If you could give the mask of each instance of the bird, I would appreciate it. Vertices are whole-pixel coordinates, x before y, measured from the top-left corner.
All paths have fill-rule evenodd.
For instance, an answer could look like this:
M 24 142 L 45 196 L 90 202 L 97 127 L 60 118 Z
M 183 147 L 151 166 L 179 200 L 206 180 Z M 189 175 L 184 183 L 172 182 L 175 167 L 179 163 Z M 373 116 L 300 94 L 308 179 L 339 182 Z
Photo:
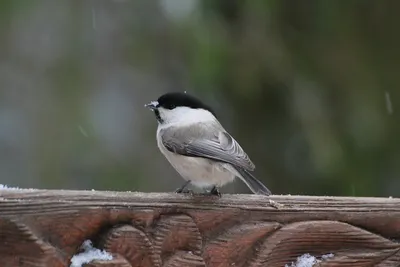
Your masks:
M 221 196 L 219 188 L 233 181 L 237 177 L 246 184 L 254 194 L 270 195 L 271 191 L 251 173 L 256 167 L 239 144 L 224 128 L 218 120 L 216 115 L 212 108 L 197 98 L 185 92 L 167 92 L 156 100 L 144 105 L 154 112 L 158 125 L 156 134 L 157 146 L 164 156 L 186 182 L 174 192 L 179 193 L 188 193 L 187 186 L 191 184 L 206 191 L 208 194 Z

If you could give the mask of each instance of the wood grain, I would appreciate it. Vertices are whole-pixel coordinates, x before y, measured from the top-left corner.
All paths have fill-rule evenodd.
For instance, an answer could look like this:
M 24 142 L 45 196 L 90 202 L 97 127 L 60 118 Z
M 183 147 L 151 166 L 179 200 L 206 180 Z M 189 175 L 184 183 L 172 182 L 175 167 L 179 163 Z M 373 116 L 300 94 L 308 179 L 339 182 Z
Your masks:
M 102 266 L 175 267 L 181 266 L 196 267 L 204 266 L 217 267 L 233 266 L 254 267 L 282 267 L 295 261 L 298 256 L 308 253 L 320 259 L 324 254 L 334 253 L 333 257 L 321 261 L 317 266 L 377 266 L 381 267 L 400 266 L 400 198 L 355 198 L 288 196 L 225 195 L 221 198 L 199 195 L 111 192 L 31 190 L 0 190 L 0 265 L 5 267 L 24 266 L 36 266 L 67 267 L 74 254 L 79 253 L 81 244 L 89 238 L 97 248 L 106 250 L 114 256 L 113 261 L 94 261 L 85 266 L 98 267 Z M 270 200 L 276 201 L 279 205 L 271 205 Z

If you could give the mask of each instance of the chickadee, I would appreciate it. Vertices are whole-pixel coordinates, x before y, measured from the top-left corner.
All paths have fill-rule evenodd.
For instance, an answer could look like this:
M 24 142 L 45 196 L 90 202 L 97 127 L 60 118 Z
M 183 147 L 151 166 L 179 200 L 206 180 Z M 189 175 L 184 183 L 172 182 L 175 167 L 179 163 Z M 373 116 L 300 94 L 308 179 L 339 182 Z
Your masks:
M 158 124 L 157 135 L 156 133 L 157 144 L 161 152 L 175 169 L 187 182 L 175 192 L 179 193 L 186 192 L 185 189 L 189 183 L 201 188 L 211 188 L 210 194 L 216 195 L 220 195 L 218 188 L 228 183 L 233 181 L 235 177 L 239 177 L 251 190 L 254 193 L 259 194 L 270 195 L 271 191 L 257 179 L 249 173 L 255 169 L 255 166 L 237 142 L 222 126 L 216 118 L 215 114 L 211 108 L 196 98 L 185 93 L 168 93 L 159 97 L 157 101 L 144 105 L 154 111 Z

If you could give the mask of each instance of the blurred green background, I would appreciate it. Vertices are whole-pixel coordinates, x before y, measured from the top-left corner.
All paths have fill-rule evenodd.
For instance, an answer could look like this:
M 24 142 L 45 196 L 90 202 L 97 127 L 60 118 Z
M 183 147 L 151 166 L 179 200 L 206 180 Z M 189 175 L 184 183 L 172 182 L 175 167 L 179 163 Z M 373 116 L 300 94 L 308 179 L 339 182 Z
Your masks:
M 400 1 L 334 0 L 97 0 L 2 0 L 0 6 L 0 183 L 20 187 L 138 191 L 174 191 L 183 181 L 156 148 L 155 136 L 157 123 L 152 113 L 144 108 L 144 104 L 168 91 L 186 91 L 199 97 L 213 106 L 226 129 L 237 139 L 256 165 L 255 175 L 276 194 L 292 194 L 358 196 L 400 196 L 399 94 L 400 78 Z M 234 185 L 223 188 L 222 192 L 249 193 L 248 189 L 238 180 Z

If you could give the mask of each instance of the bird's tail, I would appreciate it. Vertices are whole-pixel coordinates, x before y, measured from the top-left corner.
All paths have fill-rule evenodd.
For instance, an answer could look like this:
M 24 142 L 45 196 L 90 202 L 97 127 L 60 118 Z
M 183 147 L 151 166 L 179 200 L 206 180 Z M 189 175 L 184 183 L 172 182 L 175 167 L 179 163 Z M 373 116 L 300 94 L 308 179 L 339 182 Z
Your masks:
M 271 191 L 261 182 L 256 178 L 248 171 L 244 169 L 239 167 L 235 167 L 236 170 L 240 175 L 241 180 L 250 188 L 252 192 L 256 194 L 269 195 L 271 194 Z

